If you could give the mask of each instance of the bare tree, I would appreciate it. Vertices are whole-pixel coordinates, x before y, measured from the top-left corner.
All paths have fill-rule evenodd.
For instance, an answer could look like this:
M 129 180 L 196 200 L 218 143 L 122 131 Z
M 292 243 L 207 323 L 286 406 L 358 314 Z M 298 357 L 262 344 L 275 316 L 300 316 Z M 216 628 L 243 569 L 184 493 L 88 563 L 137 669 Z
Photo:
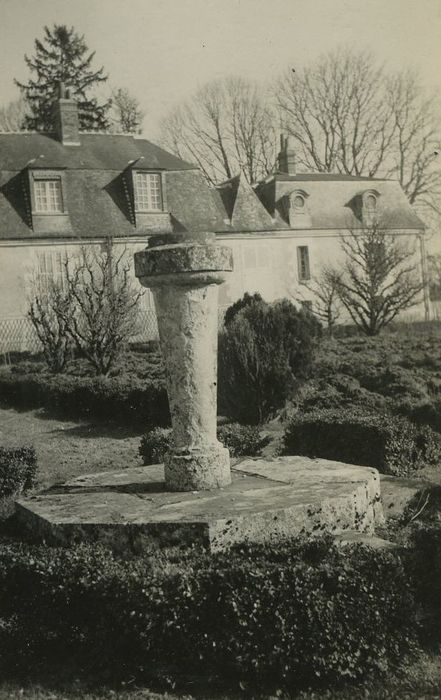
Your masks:
M 73 313 L 61 314 L 69 335 L 80 353 L 84 355 L 93 366 L 97 374 L 107 375 L 118 358 L 128 339 L 136 331 L 138 303 L 144 291 L 136 291 L 132 283 L 131 266 L 125 250 L 116 256 L 110 243 L 103 252 L 99 253 L 83 247 L 78 258 L 73 260 L 67 260 L 65 264 L 66 276 L 66 292 L 73 309 Z
M 5 106 L 0 108 L 0 132 L 16 132 L 20 131 L 27 112 L 24 98 L 21 97 L 10 102 Z
M 439 115 L 435 98 L 425 96 L 416 75 L 409 71 L 388 77 L 386 84 L 387 92 L 393 115 L 395 128 L 394 147 L 391 151 L 390 157 L 385 159 L 385 164 L 389 169 L 387 174 L 399 180 L 411 203 L 424 204 L 441 213 L 438 202 L 441 192 L 441 171 L 439 159 L 440 129 Z
M 393 74 L 387 72 L 384 67 L 379 66 L 371 53 L 344 49 L 339 49 L 322 56 L 316 63 L 303 69 L 291 69 L 277 82 L 276 99 L 284 130 L 293 136 L 296 142 L 299 165 L 308 170 L 367 176 L 395 177 L 399 180 L 411 203 L 423 197 L 430 197 L 441 185 L 440 171 L 438 165 L 439 123 L 435 101 L 425 95 L 416 76 L 409 71 Z
M 39 284 L 37 276 L 34 280 L 28 314 L 43 348 L 45 360 L 51 372 L 60 373 L 65 369 L 71 350 L 71 343 L 68 331 L 68 320 L 72 313 L 72 307 L 69 298 L 60 282 L 55 282 L 44 286 Z
M 124 133 L 140 133 L 144 116 L 145 116 L 140 107 L 139 101 L 134 97 L 130 93 L 126 88 L 118 88 L 112 92 L 112 102 L 111 119 L 113 124 L 112 131 L 116 131 Z
M 329 266 L 324 266 L 317 277 L 306 285 L 307 289 L 312 293 L 313 297 L 311 308 L 312 312 L 322 321 L 326 324 L 329 334 L 332 336 L 336 324 L 341 315 L 342 307 L 338 293 L 339 287 L 340 275 L 339 271 Z
M 162 143 L 179 157 L 196 163 L 211 183 L 219 183 L 243 170 L 249 182 L 254 183 L 273 170 L 275 161 L 275 135 L 273 127 L 273 117 L 261 91 L 255 84 L 240 78 L 232 77 L 213 81 L 204 86 L 189 100 L 173 109 L 163 121 L 161 139 Z
M 368 228 L 352 231 L 346 236 L 341 236 L 341 246 L 345 256 L 340 273 L 337 278 L 337 291 L 340 300 L 354 322 L 366 335 L 374 335 L 396 318 L 399 313 L 418 303 L 424 284 L 422 277 L 416 270 L 414 251 L 395 234 L 382 228 L 377 223 Z

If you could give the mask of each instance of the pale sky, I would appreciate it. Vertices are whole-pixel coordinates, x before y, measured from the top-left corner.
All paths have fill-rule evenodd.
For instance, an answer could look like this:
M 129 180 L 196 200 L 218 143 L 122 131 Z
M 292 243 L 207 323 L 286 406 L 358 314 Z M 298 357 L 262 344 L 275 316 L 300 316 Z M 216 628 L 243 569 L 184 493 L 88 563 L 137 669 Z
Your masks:
M 109 75 L 109 86 L 128 88 L 138 99 L 147 115 L 144 124 L 144 135 L 154 140 L 158 132 L 161 116 L 174 104 L 187 97 L 206 81 L 232 73 L 267 83 L 288 67 L 305 65 L 321 53 L 341 44 L 370 49 L 393 69 L 410 66 L 419 70 L 425 85 L 441 90 L 441 0 L 0 0 L 0 103 L 4 104 L 17 97 L 17 91 L 13 84 L 13 77 L 26 80 L 28 72 L 23 60 L 24 54 L 32 55 L 34 38 L 43 36 L 43 25 L 68 24 L 85 36 L 87 45 L 96 52 L 95 67 L 104 66 Z

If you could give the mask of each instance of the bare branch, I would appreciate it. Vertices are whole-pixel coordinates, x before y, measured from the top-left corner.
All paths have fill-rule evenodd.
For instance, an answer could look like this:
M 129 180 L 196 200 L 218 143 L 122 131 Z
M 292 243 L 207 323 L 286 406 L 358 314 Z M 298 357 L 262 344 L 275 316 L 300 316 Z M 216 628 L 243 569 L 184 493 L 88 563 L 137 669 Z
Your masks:
M 371 53 L 345 49 L 338 49 L 322 56 L 313 64 L 303 69 L 289 70 L 280 78 L 276 86 L 275 95 L 281 122 L 296 144 L 299 164 L 308 170 L 323 172 L 335 172 L 353 175 L 393 177 L 399 180 L 411 203 L 425 199 L 431 200 L 441 189 L 441 175 L 439 163 L 440 124 L 439 106 L 433 97 L 425 95 L 415 74 L 409 71 L 392 74 L 377 64 Z
M 111 243 L 100 254 L 83 246 L 79 257 L 65 264 L 68 295 L 75 312 L 64 319 L 68 333 L 80 353 L 84 355 L 93 366 L 98 374 L 108 374 L 121 352 L 127 340 L 136 330 L 138 305 L 143 292 L 134 290 L 132 283 L 131 270 L 125 250 L 115 255 Z
M 351 231 L 341 238 L 341 246 L 345 256 L 339 275 L 335 277 L 338 297 L 354 322 L 359 327 L 368 335 L 375 335 L 395 318 L 398 314 L 416 304 L 424 287 L 422 276 L 416 270 L 414 252 L 393 232 L 383 229 L 377 225 L 358 231 Z
M 207 83 L 187 102 L 173 109 L 163 121 L 161 139 L 163 144 L 178 156 L 197 163 L 211 183 L 219 183 L 243 170 L 249 182 L 254 183 L 273 170 L 275 161 L 275 147 L 274 119 L 263 95 L 256 85 L 243 79 L 231 77 Z

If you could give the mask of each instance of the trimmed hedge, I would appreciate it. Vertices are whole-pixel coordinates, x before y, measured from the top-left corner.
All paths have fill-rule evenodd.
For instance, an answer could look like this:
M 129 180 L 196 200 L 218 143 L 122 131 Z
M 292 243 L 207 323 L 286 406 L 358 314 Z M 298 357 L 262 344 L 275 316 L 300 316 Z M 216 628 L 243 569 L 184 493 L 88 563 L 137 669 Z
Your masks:
M 268 444 L 268 438 L 261 437 L 259 427 L 255 426 L 244 426 L 237 423 L 233 423 L 220 426 L 218 426 L 217 432 L 217 436 L 220 442 L 229 449 L 231 457 L 244 456 L 257 456 L 262 448 Z M 139 448 L 139 453 L 143 460 L 143 464 L 148 465 L 157 464 L 163 462 L 166 453 L 170 450 L 172 441 L 172 433 L 171 429 L 155 428 L 142 436 Z
M 162 381 L 153 381 L 125 377 L 89 377 L 69 375 L 52 375 L 44 373 L 20 374 L 0 370 L 0 399 L 3 404 L 20 409 L 28 409 L 41 408 L 73 418 L 88 418 L 96 420 L 112 420 L 126 424 L 140 423 L 154 425 L 169 425 L 169 413 L 167 393 Z
M 0 497 L 4 498 L 16 495 L 29 489 L 34 486 L 37 467 L 37 459 L 35 449 L 30 446 L 28 447 L 10 448 L 0 447 Z
M 295 415 L 287 425 L 283 440 L 282 454 L 295 454 L 328 459 L 374 467 L 385 473 L 396 475 L 406 475 L 424 466 L 441 462 L 441 437 L 426 426 L 419 428 L 403 418 L 384 413 L 380 414 L 368 412 L 355 408 L 318 410 L 303 414 Z
M 426 525 L 412 534 L 412 546 L 409 557 L 410 572 L 413 583 L 415 600 L 419 608 L 422 623 L 419 628 L 422 643 L 430 648 L 439 652 L 441 648 L 441 597 L 440 593 L 441 585 L 441 530 L 438 519 L 438 525 Z M 441 487 L 438 487 L 438 499 L 441 503 L 440 496 Z M 438 518 L 441 511 L 438 503 Z
M 368 673 L 386 674 L 416 649 L 412 595 L 397 554 L 360 547 L 337 548 L 329 538 L 267 546 L 248 546 L 213 555 L 192 551 L 180 556 L 161 553 L 154 558 L 117 559 L 110 551 L 94 545 L 63 549 L 19 545 L 0 547 L 0 669 L 4 674 L 67 668 L 74 673 L 85 665 L 96 675 L 105 669 L 119 678 L 148 679 L 164 676 L 175 681 L 188 675 L 217 678 L 236 688 L 238 683 L 249 688 L 294 688 L 361 678 Z

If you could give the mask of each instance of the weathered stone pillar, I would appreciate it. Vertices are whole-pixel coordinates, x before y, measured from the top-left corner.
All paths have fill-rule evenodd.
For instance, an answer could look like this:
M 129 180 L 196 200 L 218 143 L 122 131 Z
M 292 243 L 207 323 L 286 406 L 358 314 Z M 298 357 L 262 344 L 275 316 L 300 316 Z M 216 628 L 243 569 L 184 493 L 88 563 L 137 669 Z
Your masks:
M 157 316 L 161 347 L 166 369 L 166 379 L 172 422 L 174 447 L 165 460 L 165 478 L 168 488 L 177 491 L 205 490 L 226 486 L 231 480 L 228 450 L 219 443 L 216 436 L 217 398 L 217 334 L 218 330 L 217 287 L 232 269 L 232 252 L 228 247 L 215 245 L 215 234 L 168 234 L 150 237 L 148 249 L 135 254 L 135 273 L 143 286 L 152 288 Z

